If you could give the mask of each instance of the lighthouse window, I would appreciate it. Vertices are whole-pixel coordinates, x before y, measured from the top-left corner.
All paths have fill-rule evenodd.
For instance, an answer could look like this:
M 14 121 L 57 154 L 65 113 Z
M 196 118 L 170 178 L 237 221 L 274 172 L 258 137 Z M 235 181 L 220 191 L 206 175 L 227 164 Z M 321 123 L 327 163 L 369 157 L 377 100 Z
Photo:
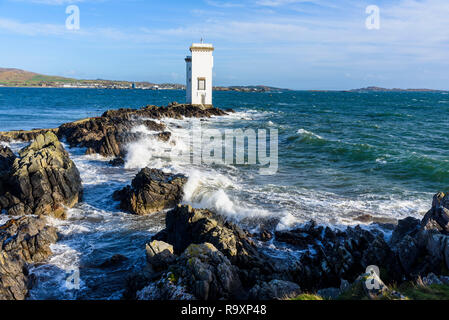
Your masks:
M 206 79 L 202 78 L 198 78 L 198 90 L 206 90 Z

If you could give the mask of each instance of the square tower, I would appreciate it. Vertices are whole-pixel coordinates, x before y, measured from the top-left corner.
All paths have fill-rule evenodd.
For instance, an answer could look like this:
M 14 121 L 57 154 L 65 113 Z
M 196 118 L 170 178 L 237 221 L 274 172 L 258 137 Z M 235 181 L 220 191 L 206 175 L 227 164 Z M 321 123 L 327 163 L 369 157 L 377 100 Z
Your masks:
M 212 44 L 194 43 L 190 46 L 191 56 L 187 56 L 185 60 L 186 62 L 186 103 L 194 105 L 212 106 L 212 81 L 213 73 L 212 73 L 214 61 L 213 60 L 213 54 L 214 48 Z

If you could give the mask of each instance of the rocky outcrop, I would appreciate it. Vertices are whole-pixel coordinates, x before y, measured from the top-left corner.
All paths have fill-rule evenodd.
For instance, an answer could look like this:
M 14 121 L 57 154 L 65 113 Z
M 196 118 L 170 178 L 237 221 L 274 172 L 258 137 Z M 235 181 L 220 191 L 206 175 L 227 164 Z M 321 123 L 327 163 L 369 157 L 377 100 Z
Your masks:
M 7 181 L 9 177 L 12 166 L 16 157 L 9 147 L 3 146 L 0 145 L 0 196 L 6 192 L 7 185 Z M 0 204 L 0 213 L 2 208 Z
M 301 288 L 295 283 L 287 281 L 279 280 L 276 279 L 269 282 L 262 282 L 255 285 L 249 292 L 249 300 L 277 300 L 291 298 L 298 296 L 301 292 Z
M 438 193 L 434 197 L 432 207 L 421 221 L 411 217 L 399 220 L 393 231 L 391 238 L 387 241 L 384 237 L 382 231 L 373 227 L 368 230 L 357 227 L 344 230 L 333 230 L 327 227 L 317 226 L 313 221 L 295 230 L 275 232 L 275 240 L 293 245 L 297 249 L 305 251 L 296 267 L 291 267 L 287 273 L 304 289 L 311 290 L 337 286 L 343 278 L 353 282 L 371 265 L 375 265 L 382 269 L 382 273 L 391 281 L 399 282 L 413 280 L 431 273 L 438 275 L 446 273 L 449 268 L 449 237 L 447 233 L 448 227 L 446 223 L 449 211 L 449 197 L 442 193 Z
M 57 239 L 56 228 L 47 225 L 45 218 L 27 217 L 23 217 L 16 220 L 10 220 L 4 225 L 0 227 L 0 300 L 22 300 L 26 298 L 29 289 L 32 285 L 33 277 L 29 275 L 28 266 L 30 264 L 44 261 L 51 253 L 50 244 L 55 243 Z
M 241 283 L 238 274 L 238 269 L 232 265 L 228 258 L 225 256 L 210 243 L 203 243 L 201 244 L 191 244 L 180 257 L 177 263 L 171 267 L 175 275 L 179 276 L 181 284 L 198 299 L 203 300 L 237 299 L 242 292 Z
M 275 232 L 273 239 L 269 230 L 263 230 L 255 236 L 263 241 L 283 242 L 301 255 L 296 260 L 286 261 L 264 254 L 261 248 L 250 239 L 252 235 L 220 216 L 208 210 L 179 205 L 166 214 L 166 229 L 155 235 L 147 246 L 147 258 L 151 273 L 138 285 L 139 298 L 164 298 L 183 297 L 187 299 L 227 299 L 231 297 L 241 299 L 268 300 L 295 297 L 303 290 L 307 292 L 318 292 L 328 298 L 351 298 L 364 297 L 370 299 L 406 299 L 403 295 L 391 289 L 388 284 L 425 279 L 426 283 L 444 283 L 449 280 L 441 275 L 446 274 L 449 267 L 449 237 L 438 219 L 437 210 L 444 215 L 444 210 L 438 209 L 438 205 L 445 207 L 444 195 L 438 194 L 431 210 L 422 221 L 410 217 L 399 221 L 396 226 L 387 226 L 393 232 L 389 240 L 384 237 L 384 229 L 374 225 L 369 228 L 351 227 L 342 230 L 321 226 L 312 221 L 293 230 Z M 217 277 L 222 273 L 234 286 L 223 286 L 223 281 Z M 378 266 L 379 274 L 367 273 L 369 266 Z
M 165 131 L 165 125 L 150 119 L 157 119 L 170 118 L 181 119 L 185 117 L 190 118 L 207 118 L 213 116 L 221 116 L 228 113 L 218 108 L 203 108 L 199 106 L 173 103 L 166 107 L 148 106 L 138 109 L 125 109 L 111 110 L 107 111 L 100 117 L 89 118 L 64 124 L 55 129 L 37 129 L 26 131 L 20 131 L 0 132 L 0 141 L 30 141 L 35 140 L 37 136 L 51 132 L 55 134 L 61 139 L 65 139 L 70 147 L 81 147 L 86 148 L 86 154 L 98 154 L 108 157 L 124 157 L 126 153 L 126 145 L 130 142 L 136 141 L 145 134 L 132 132 L 131 128 L 142 125 L 150 131 L 154 131 L 154 136 L 163 141 L 169 141 L 172 133 Z
M 29 131 L 21 130 L 4 132 L 0 132 L 0 141 L 10 142 L 11 141 L 21 141 L 28 142 L 36 139 L 36 137 L 40 135 L 45 134 L 48 132 L 52 132 L 56 134 L 58 131 L 58 129 L 34 129 Z
M 176 261 L 176 256 L 174 255 L 173 246 L 162 241 L 154 240 L 146 245 L 146 254 L 148 265 L 152 272 L 157 272 L 165 270 L 172 264 Z
M 161 211 L 161 210 L 173 207 L 181 201 L 183 196 L 183 188 L 188 178 L 179 174 L 177 175 L 165 173 L 161 170 L 155 169 L 143 168 L 136 176 L 133 180 L 131 185 L 114 193 L 113 197 L 120 202 L 120 208 L 125 211 L 139 215 L 146 215 Z
M 421 223 L 424 229 L 429 230 L 436 230 L 444 234 L 449 234 L 449 195 L 445 195 L 442 191 L 433 197 L 432 207 L 426 214 Z
M 116 117 L 106 116 L 91 118 L 70 123 L 64 124 L 58 128 L 58 136 L 65 139 L 71 147 L 82 147 L 87 148 L 87 154 L 97 153 L 104 156 L 112 156 L 116 157 L 123 156 L 125 152 L 124 147 L 126 143 L 135 141 L 142 135 L 131 132 L 132 127 L 143 124 L 148 130 L 157 131 L 165 130 L 165 126 L 150 120 L 145 121 L 141 120 L 134 120 L 124 111 L 122 116 L 118 115 Z
M 65 213 L 65 207 L 72 207 L 80 201 L 82 194 L 82 187 L 80 175 L 75 165 L 55 135 L 48 131 L 45 135 L 38 135 L 33 143 L 19 152 L 19 157 L 15 159 L 3 186 L 4 192 L 0 197 L 0 210 L 6 210 L 8 214 L 18 216 L 27 214 L 46 215 L 52 215 L 56 217 L 64 217 Z
M 244 285 L 252 286 L 257 279 L 253 276 L 269 275 L 273 273 L 273 268 L 265 262 L 269 259 L 259 251 L 253 241 L 249 238 L 249 234 L 236 225 L 209 210 L 201 209 L 194 209 L 190 206 L 180 205 L 167 213 L 166 218 L 166 229 L 153 238 L 170 243 L 173 247 L 176 254 L 180 254 L 191 244 L 211 243 L 229 259 L 232 264 L 236 265 L 239 269 L 241 279 Z
M 342 278 L 353 281 L 371 265 L 390 266 L 395 274 L 397 267 L 392 250 L 384 238 L 382 232 L 374 230 L 370 231 L 365 230 L 360 227 L 348 228 L 344 231 L 333 230 L 328 227 L 318 226 L 312 221 L 303 227 L 288 232 L 276 232 L 276 239 L 290 244 L 304 251 L 299 264 L 293 268 L 289 272 L 294 280 L 301 285 L 301 289 L 314 290 L 323 288 L 339 286 Z
M 175 104 L 167 107 L 148 106 L 140 109 L 126 109 L 110 110 L 106 112 L 100 117 L 87 119 L 65 124 L 59 127 L 58 132 L 58 137 L 65 138 L 71 147 L 83 147 L 87 148 L 87 154 L 97 153 L 104 156 L 123 157 L 126 152 L 125 147 L 127 143 L 138 140 L 143 134 L 130 132 L 132 128 L 139 125 L 145 126 L 148 130 L 156 132 L 154 135 L 162 141 L 168 141 L 172 133 L 164 131 L 166 125 L 149 119 L 173 118 L 180 119 L 184 117 L 197 117 L 195 118 L 209 117 L 215 115 L 224 115 L 227 113 L 216 108 L 203 109 L 197 106 Z
M 274 262 L 267 256 L 262 253 L 253 241 L 249 237 L 249 233 L 218 215 L 209 210 L 197 209 L 184 205 L 179 205 L 166 214 L 166 229 L 155 235 L 146 247 L 148 267 L 145 271 L 130 278 L 125 295 L 128 299 L 134 297 L 133 291 L 137 293 L 137 298 L 146 299 L 155 299 L 190 296 L 195 299 L 206 300 L 229 299 L 247 299 L 249 290 L 259 284 L 260 289 L 254 288 L 252 296 L 256 296 L 259 292 L 265 296 L 272 294 L 285 292 L 277 289 L 282 282 L 274 282 L 267 286 L 262 283 L 271 281 L 275 275 L 273 267 Z
M 236 299 L 241 298 L 242 288 L 236 267 L 232 265 L 228 258 L 225 256 L 210 243 L 204 243 L 200 244 L 192 244 L 177 258 L 175 263 L 171 265 L 168 272 L 163 275 L 161 279 L 141 291 L 136 295 L 141 299 L 149 299 L 153 300 L 162 299 L 172 299 L 180 294 L 195 299 L 203 300 Z

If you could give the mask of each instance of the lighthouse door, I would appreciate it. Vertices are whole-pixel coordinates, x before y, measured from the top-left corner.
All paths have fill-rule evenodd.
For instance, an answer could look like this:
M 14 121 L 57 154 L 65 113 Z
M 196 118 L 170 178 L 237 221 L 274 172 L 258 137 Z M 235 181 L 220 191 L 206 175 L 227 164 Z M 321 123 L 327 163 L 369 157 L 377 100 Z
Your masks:
M 206 103 L 206 96 L 207 95 L 203 94 L 201 96 L 201 101 L 202 105 L 205 105 Z

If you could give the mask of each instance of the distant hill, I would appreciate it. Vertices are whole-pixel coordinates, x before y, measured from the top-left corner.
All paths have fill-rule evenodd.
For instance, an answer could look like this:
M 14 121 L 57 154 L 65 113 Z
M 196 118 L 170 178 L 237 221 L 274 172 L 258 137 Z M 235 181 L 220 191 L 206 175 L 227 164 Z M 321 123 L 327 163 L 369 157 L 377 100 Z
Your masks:
M 86 88 L 109 89 L 142 89 L 153 90 L 166 89 L 184 90 L 186 85 L 180 84 L 174 84 L 168 83 L 158 84 L 147 82 L 120 81 L 99 79 L 93 80 L 86 80 L 44 75 L 36 73 L 13 68 L 0 68 L 0 86 L 13 87 L 39 87 L 62 88 Z M 264 92 L 283 91 L 288 89 L 282 89 L 259 85 L 257 86 L 242 86 L 220 87 L 214 87 L 214 91 L 228 91 L 251 92 Z
M 443 90 L 427 89 L 407 89 L 393 88 L 391 89 L 373 86 L 369 87 L 349 90 L 349 92 L 447 92 Z
M 235 86 L 223 87 L 219 86 L 212 88 L 216 91 L 229 91 L 248 92 L 271 92 L 286 91 L 290 91 L 289 89 L 285 89 L 267 86 L 261 85 L 257 85 L 255 86 Z
M 55 76 L 48 76 L 40 74 L 13 68 L 0 68 L 0 83 L 5 85 L 26 84 L 32 85 L 44 82 L 70 82 L 74 80 L 67 78 Z

